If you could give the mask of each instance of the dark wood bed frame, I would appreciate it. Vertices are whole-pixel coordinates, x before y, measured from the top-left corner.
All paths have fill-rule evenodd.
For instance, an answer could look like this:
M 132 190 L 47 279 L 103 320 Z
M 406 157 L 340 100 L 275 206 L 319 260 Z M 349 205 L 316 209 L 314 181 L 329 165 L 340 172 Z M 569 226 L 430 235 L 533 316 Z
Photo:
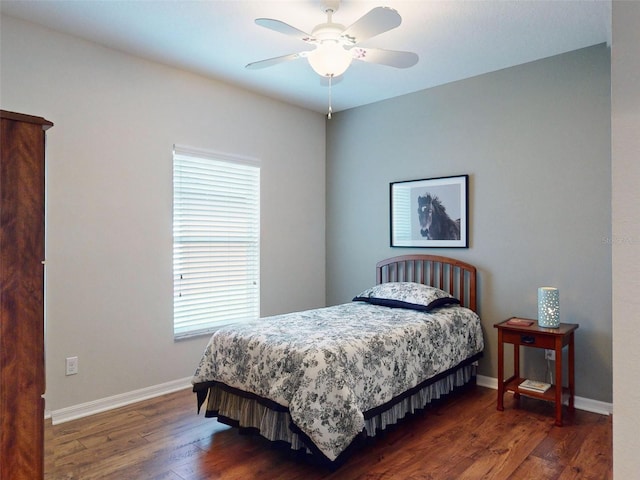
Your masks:
M 376 284 L 391 282 L 415 282 L 439 288 L 458 298 L 463 306 L 477 312 L 476 269 L 473 265 L 454 259 L 442 256 L 413 254 L 398 256 L 382 260 L 376 264 Z M 449 391 L 459 390 L 469 384 L 475 383 L 475 366 L 482 353 L 481 352 L 465 360 L 457 366 L 426 381 L 393 400 L 365 413 L 365 417 L 374 420 L 408 399 L 419 397 L 425 391 L 442 381 L 456 384 Z M 226 395 L 239 397 L 248 402 L 257 402 L 262 408 L 288 416 L 288 409 L 265 399 L 256 398 L 221 384 L 214 385 L 195 385 L 194 390 L 198 395 L 199 406 L 204 402 L 210 387 L 212 392 L 218 388 L 216 395 Z M 368 433 L 364 432 L 333 462 L 329 462 L 312 443 L 307 449 L 312 455 L 303 455 L 333 469 L 342 464 L 350 455 L 354 448 L 367 439 Z M 211 411 L 207 410 L 206 417 L 217 417 L 218 421 L 239 428 L 240 432 L 261 433 L 259 428 L 249 425 L 241 425 L 238 419 L 230 418 L 220 414 L 217 410 Z M 272 440 L 273 444 L 293 448 L 289 443 Z M 425 408 L 433 400 L 429 400 L 417 408 Z M 305 445 L 304 435 L 299 431 Z M 375 431 L 381 431 L 376 426 Z M 405 420 L 401 417 L 398 422 Z M 453 378 L 458 378 L 454 383 Z
M 376 265 L 376 283 L 395 282 L 415 282 L 436 287 L 449 293 L 459 299 L 462 305 L 477 312 L 476 269 L 473 265 L 447 257 L 440 256 L 415 254 L 394 257 L 380 261 Z

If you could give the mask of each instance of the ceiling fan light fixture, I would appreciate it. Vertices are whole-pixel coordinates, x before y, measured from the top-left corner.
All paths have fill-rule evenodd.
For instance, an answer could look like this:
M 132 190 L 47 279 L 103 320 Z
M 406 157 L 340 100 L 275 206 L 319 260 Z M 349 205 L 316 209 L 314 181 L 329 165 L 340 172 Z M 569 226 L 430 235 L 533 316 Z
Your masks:
M 371 48 L 353 47 L 368 39 L 397 27 L 401 24 L 401 18 L 396 10 L 386 7 L 375 7 L 348 27 L 333 22 L 332 17 L 340 5 L 340 0 L 321 0 L 322 7 L 327 16 L 327 22 L 316 25 L 310 34 L 281 21 L 267 18 L 259 18 L 255 20 L 256 24 L 299 39 L 308 44 L 315 46 L 314 50 L 285 55 L 250 63 L 245 68 L 257 69 L 300 58 L 306 58 L 313 70 L 319 75 L 329 79 L 329 95 L 328 120 L 332 115 L 332 100 L 331 96 L 332 78 L 341 76 L 350 66 L 353 59 L 386 65 L 397 68 L 407 68 L 413 66 L 418 60 L 416 53 Z
M 336 41 L 329 40 L 325 40 L 318 45 L 316 49 L 312 51 L 307 55 L 307 59 L 313 70 L 318 74 L 324 77 L 336 77 L 342 75 L 350 66 L 353 58 L 351 52 L 345 49 L 342 44 Z

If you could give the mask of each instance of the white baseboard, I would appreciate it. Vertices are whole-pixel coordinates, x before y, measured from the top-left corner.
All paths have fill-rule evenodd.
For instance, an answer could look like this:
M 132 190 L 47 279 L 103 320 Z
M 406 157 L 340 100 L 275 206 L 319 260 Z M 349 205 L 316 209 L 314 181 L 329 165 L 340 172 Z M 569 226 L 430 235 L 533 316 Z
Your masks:
M 85 403 L 57 410 L 50 411 L 46 413 L 45 418 L 50 417 L 54 425 L 99 413 L 117 408 L 148 399 L 192 387 L 191 380 L 192 376 L 153 386 Z
M 51 418 L 53 426 L 54 425 L 85 417 L 124 406 L 184 389 L 191 388 L 191 376 L 185 378 L 101 399 L 61 409 L 46 412 L 45 418 Z M 576 396 L 574 402 L 577 409 L 604 415 L 613 414 L 613 404 Z M 477 374 L 477 385 L 497 390 L 497 378 Z
M 574 408 L 603 415 L 609 415 L 613 413 L 613 404 L 577 396 L 574 397 Z M 497 378 L 480 375 L 477 375 L 477 385 L 497 390 L 498 383 Z

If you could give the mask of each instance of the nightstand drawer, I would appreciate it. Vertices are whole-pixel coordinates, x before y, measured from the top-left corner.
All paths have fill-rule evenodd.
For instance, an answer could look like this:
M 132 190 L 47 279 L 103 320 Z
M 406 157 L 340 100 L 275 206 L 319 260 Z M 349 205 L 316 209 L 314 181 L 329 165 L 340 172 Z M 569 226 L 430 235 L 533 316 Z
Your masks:
M 544 336 L 537 333 L 520 332 L 503 330 L 503 342 L 518 345 L 549 349 L 555 349 L 555 340 L 553 336 Z

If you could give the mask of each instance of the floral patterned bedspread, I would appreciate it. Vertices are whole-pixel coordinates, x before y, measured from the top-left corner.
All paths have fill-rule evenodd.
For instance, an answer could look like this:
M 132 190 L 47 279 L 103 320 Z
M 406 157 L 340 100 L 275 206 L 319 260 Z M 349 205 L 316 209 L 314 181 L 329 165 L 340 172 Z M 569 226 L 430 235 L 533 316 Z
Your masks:
M 359 301 L 336 306 L 270 317 L 220 329 L 211 338 L 192 380 L 193 384 L 215 381 L 270 399 L 288 408 L 293 421 L 314 443 L 329 460 L 334 460 L 364 428 L 364 412 L 384 403 L 433 376 L 455 366 L 467 358 L 483 350 L 483 337 L 479 317 L 472 311 L 459 306 L 448 306 L 428 313 L 405 309 L 376 306 Z

